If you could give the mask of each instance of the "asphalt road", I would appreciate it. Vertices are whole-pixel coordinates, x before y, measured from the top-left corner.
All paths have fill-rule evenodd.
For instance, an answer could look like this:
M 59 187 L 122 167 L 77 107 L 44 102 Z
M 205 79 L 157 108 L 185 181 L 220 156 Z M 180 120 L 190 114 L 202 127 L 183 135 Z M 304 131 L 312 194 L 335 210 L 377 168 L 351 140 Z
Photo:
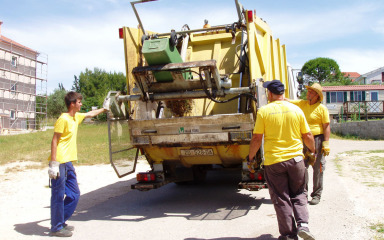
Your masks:
M 159 189 L 145 192 L 130 189 L 130 185 L 136 181 L 131 175 L 126 179 L 118 179 L 109 165 L 99 166 L 82 166 L 77 168 L 82 195 L 76 213 L 67 223 L 76 227 L 71 239 L 114 240 L 118 239 L 191 240 L 207 239 L 212 240 L 266 240 L 275 239 L 279 236 L 275 212 L 267 190 L 252 192 L 237 189 L 237 184 L 240 180 L 239 173 L 234 171 L 217 172 L 209 172 L 206 184 L 179 186 L 175 184 L 169 184 Z M 371 239 L 372 235 L 369 225 L 371 220 L 364 212 L 376 210 L 366 206 L 368 210 L 361 209 L 366 198 L 376 198 L 379 202 L 381 197 L 374 194 L 382 193 L 382 188 L 378 190 L 368 188 L 350 179 L 340 176 L 333 160 L 337 153 L 359 149 L 370 150 L 384 149 L 384 141 L 374 141 L 370 142 L 360 141 L 336 140 L 331 139 L 332 153 L 329 157 L 325 173 L 325 187 L 321 204 L 314 206 L 308 205 L 310 216 L 309 228 L 317 239 Z M 31 169 L 21 172 L 1 173 L 0 200 L 0 239 L 47 239 L 49 230 L 49 203 L 50 191 L 47 187 L 46 170 Z M 355 191 L 363 191 L 365 196 L 359 196 Z

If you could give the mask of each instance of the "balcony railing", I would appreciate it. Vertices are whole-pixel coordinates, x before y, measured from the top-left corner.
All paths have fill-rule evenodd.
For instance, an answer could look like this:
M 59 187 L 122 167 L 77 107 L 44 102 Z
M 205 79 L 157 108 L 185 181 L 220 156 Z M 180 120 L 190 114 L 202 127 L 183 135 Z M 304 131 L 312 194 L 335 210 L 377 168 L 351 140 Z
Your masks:
M 380 115 L 384 114 L 384 101 L 348 101 L 343 103 L 343 108 L 342 113 L 347 115 L 354 114 Z

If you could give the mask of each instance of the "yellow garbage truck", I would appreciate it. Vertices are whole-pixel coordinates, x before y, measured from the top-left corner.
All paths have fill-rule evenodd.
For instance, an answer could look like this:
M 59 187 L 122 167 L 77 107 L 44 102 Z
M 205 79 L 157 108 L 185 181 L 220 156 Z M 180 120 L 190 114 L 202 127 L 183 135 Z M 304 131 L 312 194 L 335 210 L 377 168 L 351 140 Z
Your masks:
M 169 183 L 183 184 L 189 182 L 203 182 L 208 171 L 213 170 L 237 169 L 241 180 L 238 185 L 239 189 L 257 190 L 266 187 L 263 172 L 263 148 L 257 153 L 257 163 L 250 165 L 247 160 L 249 148 L 258 108 L 267 104 L 266 92 L 262 86 L 263 82 L 279 78 L 287 87 L 286 98 L 294 98 L 293 80 L 287 68 L 286 50 L 279 40 L 274 38 L 268 24 L 257 16 L 255 10 L 247 10 L 236 0 L 234 5 L 238 18 L 231 22 L 211 27 L 205 19 L 205 25 L 197 29 L 192 29 L 186 24 L 179 30 L 170 28 L 169 32 L 162 33 L 148 31 L 143 25 L 136 8 L 136 4 L 151 4 L 152 0 L 130 2 L 138 21 L 138 28 L 124 27 L 118 30 L 124 45 L 125 62 L 127 81 L 127 92 L 108 92 L 111 110 L 108 114 L 109 146 L 111 163 L 118 176 L 122 177 L 135 172 L 139 156 L 145 157 L 152 170 L 136 174 L 137 182 L 130 187 L 143 191 L 158 188 Z

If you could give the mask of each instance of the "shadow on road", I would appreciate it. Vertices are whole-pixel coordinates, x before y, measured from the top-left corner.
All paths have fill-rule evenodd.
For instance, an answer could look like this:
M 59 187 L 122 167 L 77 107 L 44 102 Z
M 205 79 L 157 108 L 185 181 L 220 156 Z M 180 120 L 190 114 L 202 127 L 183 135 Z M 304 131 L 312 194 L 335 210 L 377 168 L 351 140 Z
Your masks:
M 171 183 L 159 189 L 143 192 L 135 190 L 130 190 L 130 185 L 136 182 L 136 179 L 130 179 L 126 181 L 120 181 L 85 194 L 81 196 L 76 212 L 71 218 L 71 221 L 105 220 L 112 221 L 124 221 L 139 222 L 155 218 L 161 218 L 178 216 L 179 217 L 184 217 L 189 220 L 229 220 L 241 217 L 247 215 L 249 211 L 258 210 L 262 204 L 271 204 L 270 199 L 261 198 L 257 198 L 249 192 L 245 191 L 240 192 L 237 188 L 240 177 L 238 171 L 227 171 L 223 172 L 209 172 L 206 183 L 195 185 L 185 185 L 181 186 Z M 47 236 L 49 232 L 48 228 L 41 226 L 38 224 L 48 219 L 34 222 L 15 224 L 15 231 L 25 235 Z M 274 239 L 263 234 L 262 236 L 251 239 L 262 240 Z M 230 239 L 231 240 L 245 238 L 218 238 L 218 240 Z
M 172 216 L 182 216 L 189 220 L 229 220 L 244 216 L 250 211 L 259 209 L 262 204 L 271 204 L 270 199 L 257 199 L 248 192 L 244 192 L 240 193 L 237 189 L 237 185 L 240 180 L 238 171 L 228 171 L 224 172 L 210 172 L 204 184 L 179 186 L 175 184 L 169 184 L 159 189 L 143 192 L 135 190 L 126 192 L 128 187 L 136 180 L 131 180 L 127 182 L 120 182 L 119 185 L 124 184 L 125 191 L 120 195 L 97 204 L 91 207 L 87 207 L 86 203 L 98 196 L 105 196 L 104 192 L 113 186 L 107 186 L 98 190 L 88 193 L 82 196 L 80 201 L 84 204 L 78 208 L 77 214 L 70 219 L 74 221 L 102 220 L 123 221 L 142 221 L 155 218 L 162 218 Z
M 186 238 L 183 240 L 273 240 L 277 239 L 275 238 L 270 234 L 264 234 L 258 237 L 252 238 L 241 238 L 233 237 L 211 238 L 208 239 L 204 238 Z

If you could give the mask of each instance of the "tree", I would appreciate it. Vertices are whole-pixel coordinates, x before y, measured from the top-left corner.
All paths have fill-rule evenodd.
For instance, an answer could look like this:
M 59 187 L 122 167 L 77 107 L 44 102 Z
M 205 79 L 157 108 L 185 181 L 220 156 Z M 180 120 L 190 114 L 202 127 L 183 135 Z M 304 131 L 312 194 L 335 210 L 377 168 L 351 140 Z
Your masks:
M 98 68 L 94 68 L 93 71 L 86 68 L 85 72 L 81 72 L 78 79 L 80 92 L 83 96 L 83 108 L 87 111 L 91 110 L 91 107 L 94 106 L 102 107 L 103 102 L 109 91 L 119 91 L 126 92 L 126 79 L 123 73 L 110 72 L 108 73 L 104 70 Z
M 302 73 L 304 78 L 304 82 L 308 84 L 308 83 L 313 82 L 318 82 L 321 84 L 325 82 L 329 82 L 340 81 L 344 78 L 340 71 L 339 66 L 335 60 L 328 58 L 323 58 L 319 57 L 308 61 L 304 64 L 301 70 Z
M 71 90 L 76 92 L 81 93 L 80 83 L 78 78 L 75 74 L 74 76 L 74 81 L 72 87 L 72 89 Z
M 62 113 L 67 111 L 67 109 L 65 103 L 64 98 L 67 92 L 63 89 L 57 88 L 59 89 L 55 89 L 53 93 L 48 96 L 47 103 L 47 113 L 48 117 L 55 118 L 59 117 L 61 114 Z

